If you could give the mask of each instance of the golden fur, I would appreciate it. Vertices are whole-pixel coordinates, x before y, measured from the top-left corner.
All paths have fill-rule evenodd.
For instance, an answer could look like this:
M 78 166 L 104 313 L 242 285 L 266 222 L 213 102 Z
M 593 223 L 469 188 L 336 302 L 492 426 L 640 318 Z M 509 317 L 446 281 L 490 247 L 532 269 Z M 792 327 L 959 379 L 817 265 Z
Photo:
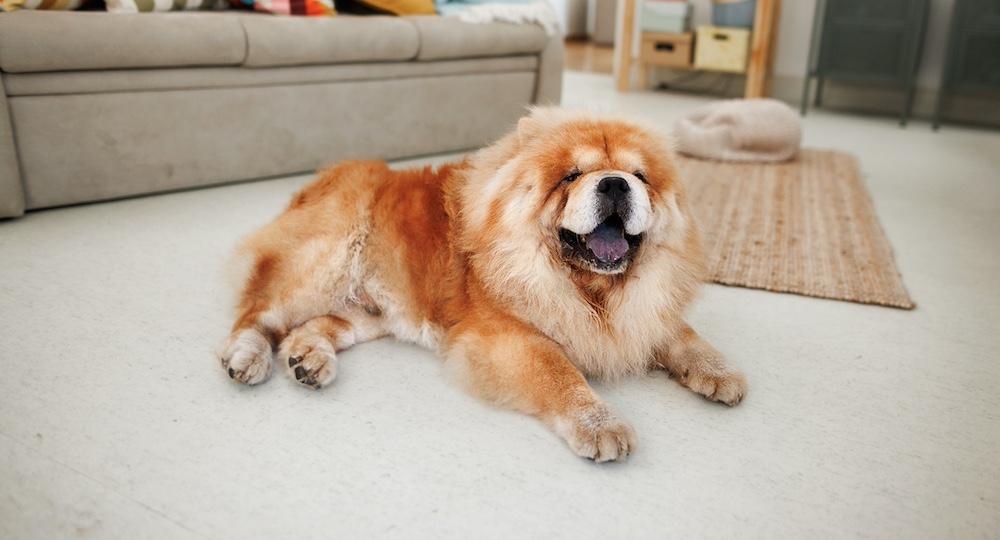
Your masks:
M 622 459 L 636 446 L 633 430 L 607 407 L 586 382 L 585 376 L 614 377 L 658 367 L 670 371 L 681 383 L 711 399 L 735 405 L 747 390 L 743 376 L 725 365 L 720 354 L 683 322 L 682 314 L 700 283 L 701 255 L 696 231 L 674 168 L 671 151 L 660 137 L 645 129 L 623 121 L 557 109 L 536 109 L 511 133 L 457 165 L 394 172 L 383 162 L 346 162 L 330 169 L 296 195 L 280 217 L 248 238 L 238 252 L 248 265 L 233 331 L 219 356 L 231 378 L 252 385 L 268 378 L 273 351 L 294 380 L 318 389 L 336 376 L 336 352 L 354 344 L 388 335 L 441 350 L 450 369 L 477 395 L 541 418 L 580 455 L 600 461 Z M 613 175 L 621 182 L 628 209 L 612 213 L 613 230 L 630 239 L 629 255 L 598 260 L 569 248 L 572 238 L 586 239 L 600 217 L 594 215 L 599 181 Z

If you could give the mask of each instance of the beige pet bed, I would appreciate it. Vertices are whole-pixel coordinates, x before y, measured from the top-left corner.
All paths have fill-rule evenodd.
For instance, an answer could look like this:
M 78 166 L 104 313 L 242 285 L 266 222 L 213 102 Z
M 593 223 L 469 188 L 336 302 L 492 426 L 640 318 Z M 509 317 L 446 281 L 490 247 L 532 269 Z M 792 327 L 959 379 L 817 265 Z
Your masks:
M 783 102 L 771 99 L 738 99 L 713 102 L 700 108 L 678 121 L 673 128 L 679 152 L 696 157 L 724 161 L 777 162 L 792 159 L 799 151 L 801 140 L 801 124 L 797 113 Z

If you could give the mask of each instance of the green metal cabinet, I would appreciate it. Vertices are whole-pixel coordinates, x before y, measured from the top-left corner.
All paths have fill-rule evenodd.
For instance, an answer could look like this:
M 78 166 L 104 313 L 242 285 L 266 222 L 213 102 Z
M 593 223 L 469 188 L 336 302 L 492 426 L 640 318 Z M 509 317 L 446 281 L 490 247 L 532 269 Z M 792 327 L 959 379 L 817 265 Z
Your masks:
M 821 106 L 824 81 L 829 79 L 853 82 L 886 84 L 902 88 L 906 92 L 900 120 L 904 126 L 911 110 L 915 86 L 916 71 L 920 58 L 928 11 L 929 0 L 820 0 L 816 9 L 807 70 L 802 98 L 802 114 L 806 113 L 812 78 L 817 78 L 815 105 Z
M 933 126 L 936 130 L 940 126 L 943 102 L 947 94 L 954 92 L 984 92 L 995 93 L 1000 91 L 1000 0 L 955 0 L 944 70 L 939 87 L 933 120 Z

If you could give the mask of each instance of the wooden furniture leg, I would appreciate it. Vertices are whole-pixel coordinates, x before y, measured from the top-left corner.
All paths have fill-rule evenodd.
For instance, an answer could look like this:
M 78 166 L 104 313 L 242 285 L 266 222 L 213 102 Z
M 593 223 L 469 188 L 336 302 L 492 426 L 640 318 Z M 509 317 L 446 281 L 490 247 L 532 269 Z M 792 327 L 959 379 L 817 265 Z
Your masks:
M 755 11 L 754 26 L 751 41 L 751 47 L 744 98 L 756 98 L 765 97 L 769 68 L 771 60 L 773 38 L 778 17 L 778 0 L 757 0 Z
M 635 0 L 622 0 L 623 19 L 622 32 L 617 41 L 618 45 L 618 53 L 617 91 L 624 92 L 629 90 L 632 62 L 632 47 L 634 30 L 635 8 Z

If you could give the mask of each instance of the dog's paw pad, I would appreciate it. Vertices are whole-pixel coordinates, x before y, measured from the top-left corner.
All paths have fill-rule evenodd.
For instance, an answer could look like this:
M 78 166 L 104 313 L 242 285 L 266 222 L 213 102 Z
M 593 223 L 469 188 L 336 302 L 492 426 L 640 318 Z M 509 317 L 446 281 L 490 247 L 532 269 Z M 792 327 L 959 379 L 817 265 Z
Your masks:
M 290 357 L 288 363 L 293 378 L 301 384 L 317 389 L 327 385 L 334 380 L 336 373 L 334 352 L 315 350 L 301 357 Z
M 326 338 L 304 339 L 298 339 L 293 336 L 289 336 L 279 349 L 279 357 L 287 367 L 289 375 L 300 384 L 316 389 L 326 386 L 336 378 L 336 356 L 332 346 Z
M 562 418 L 556 423 L 556 431 L 565 438 L 571 449 L 579 455 L 600 462 L 623 460 L 636 448 L 636 436 L 630 425 L 617 417 L 605 405 L 597 404 Z

